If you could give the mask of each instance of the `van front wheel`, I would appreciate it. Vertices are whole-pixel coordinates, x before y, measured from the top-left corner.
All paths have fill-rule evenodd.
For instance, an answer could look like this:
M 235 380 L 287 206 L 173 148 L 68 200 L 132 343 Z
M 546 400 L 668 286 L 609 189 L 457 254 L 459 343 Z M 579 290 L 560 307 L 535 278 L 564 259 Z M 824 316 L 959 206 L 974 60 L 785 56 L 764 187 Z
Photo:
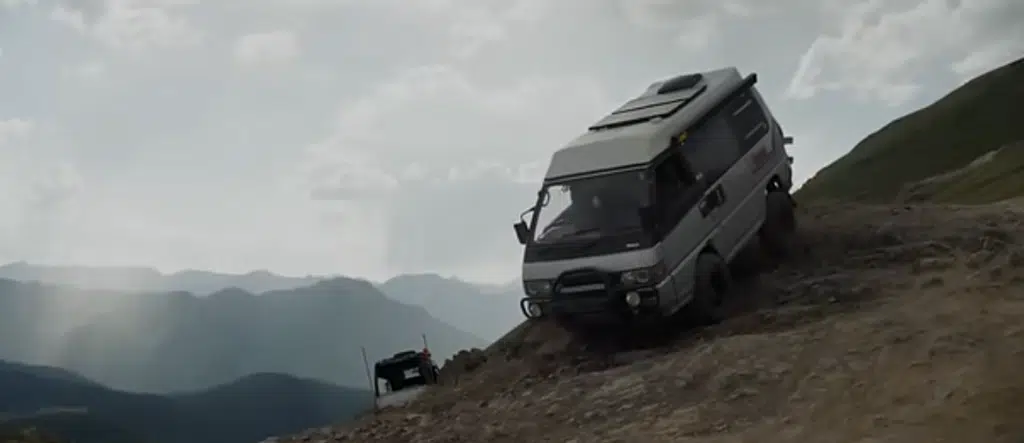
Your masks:
M 797 224 L 793 201 L 789 193 L 783 190 L 774 190 L 769 192 L 766 197 L 766 214 L 764 223 L 761 229 L 761 242 L 770 257 L 776 259 L 788 258 L 792 253 L 794 246 L 794 240 Z
M 684 317 L 700 326 L 704 326 L 718 323 L 725 318 L 725 300 L 731 284 L 731 278 L 728 267 L 724 260 L 715 253 L 705 252 L 698 256 L 696 265 L 693 298 L 684 309 Z

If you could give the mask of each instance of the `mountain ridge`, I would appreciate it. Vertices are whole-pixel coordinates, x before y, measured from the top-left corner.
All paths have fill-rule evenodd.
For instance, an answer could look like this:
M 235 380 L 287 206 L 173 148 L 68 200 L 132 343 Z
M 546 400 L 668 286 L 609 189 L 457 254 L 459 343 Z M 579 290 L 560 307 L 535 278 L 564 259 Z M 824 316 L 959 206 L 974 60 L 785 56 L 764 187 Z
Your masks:
M 368 386 L 359 348 L 365 348 L 371 360 L 382 358 L 400 350 L 422 348 L 422 334 L 428 337 L 432 352 L 442 359 L 462 348 L 485 345 L 487 341 L 440 321 L 421 307 L 404 304 L 386 297 L 369 282 L 338 278 L 294 290 L 271 291 L 257 296 L 233 289 L 214 297 L 199 297 L 183 291 L 160 293 L 128 293 L 85 290 L 0 279 L 0 336 L 18 338 L 0 341 L 0 358 L 69 369 L 109 387 L 127 391 L 165 393 L 209 388 L 251 373 L 274 372 L 327 381 L 341 386 Z
M 64 440 L 82 443 L 252 443 L 275 433 L 330 423 L 362 413 L 372 405 L 372 395 L 369 391 L 346 388 L 283 374 L 254 374 L 202 391 L 168 395 L 142 394 L 119 391 L 94 382 L 83 382 L 84 376 L 57 378 L 49 376 L 54 372 L 70 372 L 62 369 L 28 365 L 0 360 L 0 390 L 12 394 L 0 398 L 0 429 L 40 428 Z
M 447 277 L 434 273 L 401 274 L 380 282 L 338 275 L 324 276 L 288 277 L 261 270 L 240 274 L 233 274 L 196 270 L 187 270 L 165 275 L 154 269 L 141 267 L 64 266 L 36 265 L 22 261 L 0 266 L 0 278 L 27 283 L 36 282 L 86 290 L 165 293 L 170 292 L 187 292 L 198 296 L 229 295 L 233 288 L 253 295 L 312 286 L 325 281 L 367 281 L 392 300 L 426 309 L 431 315 L 457 328 L 489 340 L 495 340 L 519 321 L 517 303 L 522 291 L 517 282 L 498 284 L 471 283 L 452 276 Z

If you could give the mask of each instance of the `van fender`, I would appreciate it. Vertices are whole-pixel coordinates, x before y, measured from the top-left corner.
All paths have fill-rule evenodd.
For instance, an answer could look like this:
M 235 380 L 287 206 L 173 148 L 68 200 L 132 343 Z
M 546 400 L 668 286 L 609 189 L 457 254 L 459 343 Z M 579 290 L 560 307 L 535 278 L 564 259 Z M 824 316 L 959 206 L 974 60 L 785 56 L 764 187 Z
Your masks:
M 694 249 L 692 253 L 683 260 L 683 264 L 676 273 L 670 276 L 673 292 L 677 296 L 672 298 L 673 303 L 669 306 L 669 313 L 674 314 L 687 305 L 693 300 L 696 280 L 696 263 L 699 257 L 705 253 L 712 253 L 724 259 L 715 247 L 713 238 L 715 231 L 704 243 L 703 246 Z

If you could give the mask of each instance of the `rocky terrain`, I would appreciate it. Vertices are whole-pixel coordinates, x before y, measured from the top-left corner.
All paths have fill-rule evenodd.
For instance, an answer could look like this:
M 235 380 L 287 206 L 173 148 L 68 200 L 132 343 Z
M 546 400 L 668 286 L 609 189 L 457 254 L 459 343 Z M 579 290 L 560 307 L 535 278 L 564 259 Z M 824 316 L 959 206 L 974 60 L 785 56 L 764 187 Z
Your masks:
M 775 269 L 746 278 L 734 291 L 734 314 L 717 326 L 696 330 L 683 328 L 663 343 L 644 349 L 604 346 L 588 348 L 548 324 L 522 325 L 485 350 L 463 353 L 443 368 L 444 385 L 434 387 L 413 405 L 370 414 L 348 425 L 309 431 L 280 440 L 284 442 L 802 442 L 1020 442 L 1024 437 L 1024 380 L 1019 371 L 1024 362 L 1024 249 L 1021 245 L 1024 201 L 1014 200 L 982 206 L 817 204 L 800 208 L 801 238 L 806 252 Z

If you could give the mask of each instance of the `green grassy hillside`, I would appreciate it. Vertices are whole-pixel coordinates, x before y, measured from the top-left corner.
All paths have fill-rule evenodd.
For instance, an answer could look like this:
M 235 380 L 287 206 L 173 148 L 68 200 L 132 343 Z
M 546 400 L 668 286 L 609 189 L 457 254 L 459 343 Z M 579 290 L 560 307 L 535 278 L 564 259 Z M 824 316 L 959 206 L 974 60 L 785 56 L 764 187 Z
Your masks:
M 903 198 L 908 185 L 964 167 L 988 153 L 1007 147 L 992 159 L 948 180 L 929 184 L 916 199 L 977 203 L 1024 195 L 1024 156 L 1008 145 L 1024 141 L 1024 58 L 973 79 L 934 103 L 888 124 L 859 143 L 847 154 L 820 171 L 800 188 L 796 195 L 802 201 L 829 199 L 876 202 Z

